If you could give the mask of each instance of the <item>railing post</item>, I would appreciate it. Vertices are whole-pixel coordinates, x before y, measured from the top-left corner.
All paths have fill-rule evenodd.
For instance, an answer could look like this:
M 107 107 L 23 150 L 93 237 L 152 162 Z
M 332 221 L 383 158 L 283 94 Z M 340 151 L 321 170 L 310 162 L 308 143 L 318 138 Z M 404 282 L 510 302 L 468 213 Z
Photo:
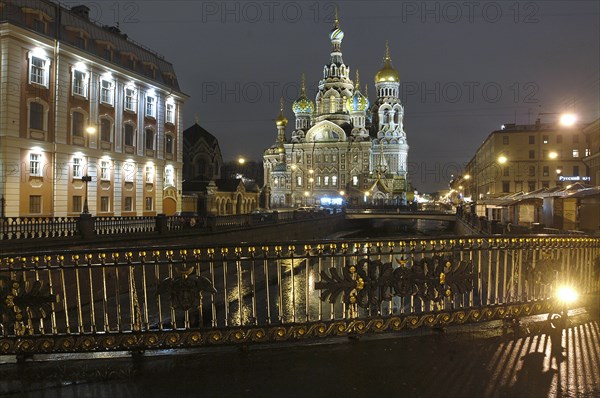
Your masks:
M 79 219 L 79 230 L 83 239 L 90 239 L 95 237 L 94 224 L 94 218 L 91 214 L 87 213 L 81 213 Z
M 213 215 L 208 215 L 206 220 L 207 224 L 206 224 L 209 229 L 209 230 L 214 231 L 216 228 L 216 217 Z
M 272 215 L 273 217 L 273 221 L 276 223 L 280 222 L 279 221 L 279 212 L 277 211 L 273 211 Z
M 155 226 L 156 230 L 159 234 L 163 234 L 168 232 L 168 224 L 167 222 L 168 220 L 166 215 L 161 213 L 162 214 L 157 214 L 155 222 L 157 222 Z

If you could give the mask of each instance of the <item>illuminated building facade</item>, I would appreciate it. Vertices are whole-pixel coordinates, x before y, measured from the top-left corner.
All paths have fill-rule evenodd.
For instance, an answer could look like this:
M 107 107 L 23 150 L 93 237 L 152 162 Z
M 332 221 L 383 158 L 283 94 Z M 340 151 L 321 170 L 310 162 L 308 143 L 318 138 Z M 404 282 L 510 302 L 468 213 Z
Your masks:
M 173 66 L 161 56 L 130 40 L 115 27 L 100 26 L 89 19 L 89 8 L 80 5 L 69 9 L 56 3 L 42 0 L 15 1 L 3 0 L 0 5 L 0 194 L 5 198 L 5 216 L 76 216 L 83 212 L 87 202 L 91 214 L 99 216 L 137 216 L 176 213 L 181 207 L 181 173 L 182 169 L 181 108 L 187 96 L 180 91 Z
M 290 137 L 286 136 L 287 119 L 284 114 L 283 102 L 276 122 L 277 132 L 276 143 L 264 152 L 265 193 L 271 208 L 321 204 L 325 205 L 346 203 L 351 204 L 375 203 L 397 205 L 406 203 L 406 192 L 409 188 L 407 180 L 407 164 L 408 146 L 403 124 L 404 108 L 400 101 L 400 80 L 398 71 L 393 68 L 387 44 L 383 66 L 375 76 L 376 100 L 371 104 L 366 93 L 361 93 L 358 70 L 354 82 L 350 78 L 350 67 L 345 64 L 342 57 L 341 46 L 344 35 L 336 18 L 335 25 L 329 36 L 332 46 L 329 63 L 325 65 L 314 103 L 307 96 L 303 77 L 301 96 L 292 105 L 296 123 Z

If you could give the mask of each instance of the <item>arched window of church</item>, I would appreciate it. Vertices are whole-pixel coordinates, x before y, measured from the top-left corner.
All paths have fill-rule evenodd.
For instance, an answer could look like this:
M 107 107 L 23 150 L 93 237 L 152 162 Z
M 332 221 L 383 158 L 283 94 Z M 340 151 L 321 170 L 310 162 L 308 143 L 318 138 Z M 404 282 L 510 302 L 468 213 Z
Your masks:
M 398 125 L 399 123 L 399 113 L 397 110 L 395 113 L 394 111 L 394 115 L 393 119 L 395 124 Z
M 336 97 L 332 96 L 330 98 L 330 113 L 335 113 L 336 111 L 336 103 L 335 98 Z

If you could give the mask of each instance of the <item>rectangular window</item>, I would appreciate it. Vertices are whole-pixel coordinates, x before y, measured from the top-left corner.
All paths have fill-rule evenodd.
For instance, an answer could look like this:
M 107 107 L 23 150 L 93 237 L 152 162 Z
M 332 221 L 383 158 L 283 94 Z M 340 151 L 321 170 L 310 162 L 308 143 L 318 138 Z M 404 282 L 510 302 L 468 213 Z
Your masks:
M 557 144 L 563 143 L 562 142 L 562 136 L 561 134 L 557 134 L 556 138 Z
M 133 211 L 133 202 L 132 197 L 125 197 L 124 200 L 124 211 L 128 212 Z
M 86 73 L 78 70 L 74 70 L 72 79 L 72 91 L 73 95 L 77 95 L 85 97 L 86 95 Z
M 113 87 L 113 82 L 109 80 L 103 80 L 105 79 L 101 80 L 101 92 L 100 99 L 101 103 L 107 104 L 109 105 L 113 105 L 114 92 Z
M 359 181 L 359 180 L 358 176 L 354 175 L 352 177 L 352 186 L 356 187 L 357 185 L 358 187 Z
M 102 118 L 100 122 L 100 127 L 101 133 L 100 135 L 101 141 L 107 142 L 111 142 L 112 140 L 112 129 L 111 122 L 110 120 L 106 118 Z
M 529 176 L 535 176 L 535 166 L 529 166 Z
M 30 61 L 30 83 L 42 85 L 47 87 L 48 83 L 48 60 L 39 57 L 31 56 Z
M 529 159 L 535 159 L 535 150 L 529 150 Z
M 542 181 L 542 188 L 549 188 L 549 181 Z
M 30 105 L 29 114 L 29 125 L 31 129 L 38 130 L 44 130 L 44 108 L 42 104 L 37 102 L 30 102 L 29 107 Z
M 74 158 L 73 161 L 73 178 L 81 178 L 83 174 L 82 170 L 83 168 L 82 163 L 83 163 L 81 158 Z
M 549 166 L 543 166 L 543 176 L 545 177 L 549 176 Z
M 155 98 L 151 96 L 146 96 L 146 106 L 145 115 L 149 117 L 154 117 L 156 116 L 155 112 L 156 98 Z
M 332 185 L 333 187 L 337 187 L 337 176 L 335 175 L 333 176 L 332 177 Z
M 528 191 L 530 192 L 535 191 L 536 187 L 536 185 L 535 181 L 529 181 L 528 184 Z
M 31 153 L 30 155 L 29 168 L 30 172 L 30 176 L 41 176 L 41 155 L 39 154 Z
M 509 145 L 509 136 L 503 136 L 503 145 Z
M 104 196 L 100 197 L 100 212 L 108 212 L 110 211 L 109 202 L 109 197 L 107 196 Z
M 135 164 L 131 162 L 125 162 L 123 167 L 124 175 L 124 181 L 127 182 L 133 182 L 135 178 Z
M 165 169 L 164 174 L 165 172 L 165 185 L 172 186 L 174 186 L 174 171 L 172 167 L 173 166 L 166 166 Z
M 573 144 L 578 144 L 579 142 L 579 135 L 575 134 L 572 137 Z
M 154 167 L 152 166 L 146 166 L 145 169 L 145 179 L 146 183 L 151 184 L 153 184 L 154 180 Z
M 578 158 L 579 156 L 579 150 L 577 149 L 573 149 L 572 152 L 572 157 L 574 158 Z
M 548 144 L 549 142 L 549 137 L 548 135 L 544 135 L 543 138 L 543 144 Z
M 507 193 L 510 192 L 510 182 L 508 181 L 503 181 L 502 184 L 502 191 L 503 193 Z
M 124 106 L 125 110 L 133 112 L 136 112 L 136 90 L 133 88 L 125 88 Z
M 145 140 L 145 145 L 146 149 L 151 150 L 155 149 L 154 148 L 154 131 L 151 129 L 146 129 Z
M 72 136 L 77 137 L 83 137 L 84 125 L 84 117 L 83 113 L 75 111 L 72 115 Z
M 508 176 L 510 175 L 510 171 L 509 166 L 508 168 L 507 166 L 503 168 L 503 176 Z
M 589 148 L 586 148 L 585 151 L 585 155 L 586 157 L 591 155 L 591 152 Z
M 125 124 L 124 129 L 124 142 L 125 146 L 134 146 L 134 129 L 133 125 L 129 124 Z
M 106 160 L 102 160 L 100 163 L 100 179 L 104 181 L 109 181 L 110 179 L 110 162 Z
M 145 210 L 148 211 L 152 211 L 153 209 L 153 198 L 151 197 L 146 197 L 145 200 Z
M 329 176 L 324 176 L 323 183 L 324 186 L 328 186 L 329 184 Z
M 29 213 L 32 214 L 41 214 L 42 212 L 42 197 L 39 195 L 33 195 L 29 196 Z
M 166 106 L 166 122 L 172 124 L 176 123 L 175 122 L 175 105 L 171 103 L 167 103 Z
M 535 144 L 535 136 L 531 135 L 529 137 L 529 144 Z
M 78 213 L 82 212 L 82 197 L 80 196 L 73 196 L 72 199 L 72 212 L 76 212 Z
M 165 138 L 165 152 L 168 154 L 173 154 L 173 137 L 170 135 L 166 135 Z
M 321 186 L 321 176 L 317 176 L 316 185 L 317 186 Z
M 573 166 L 573 176 L 579 176 L 579 166 Z

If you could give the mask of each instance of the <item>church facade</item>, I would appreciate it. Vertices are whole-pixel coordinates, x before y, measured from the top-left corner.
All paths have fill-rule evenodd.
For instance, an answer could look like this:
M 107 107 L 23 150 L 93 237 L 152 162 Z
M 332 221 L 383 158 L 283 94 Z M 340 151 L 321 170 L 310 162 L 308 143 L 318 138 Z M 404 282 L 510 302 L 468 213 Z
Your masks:
M 286 133 L 288 121 L 284 114 L 283 99 L 280 108 L 280 114 L 276 120 L 277 134 L 276 142 L 264 152 L 265 194 L 270 208 L 312 205 L 343 205 L 377 204 L 400 205 L 406 203 L 406 194 L 409 189 L 407 177 L 407 157 L 409 148 L 403 126 L 404 109 L 399 97 L 400 81 L 398 71 L 393 68 L 387 43 L 382 67 L 375 76 L 376 99 L 373 103 L 369 102 L 366 85 L 364 95 L 360 89 L 358 69 L 353 82 L 350 78 L 350 67 L 345 64 L 342 57 L 341 45 L 344 35 L 337 20 L 329 36 L 332 46 L 329 63 L 325 65 L 314 102 L 308 99 L 303 76 L 301 96 L 291 105 L 296 121 L 289 137 Z

